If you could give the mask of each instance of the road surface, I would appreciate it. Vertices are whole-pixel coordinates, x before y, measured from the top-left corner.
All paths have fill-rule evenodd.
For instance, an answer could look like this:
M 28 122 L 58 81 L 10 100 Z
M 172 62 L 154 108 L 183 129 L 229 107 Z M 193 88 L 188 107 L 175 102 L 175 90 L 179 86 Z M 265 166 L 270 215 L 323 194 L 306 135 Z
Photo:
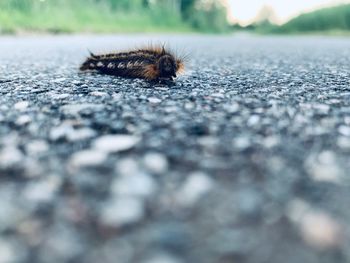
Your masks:
M 76 263 L 185 263 L 189 262 L 212 263 L 343 263 L 350 261 L 350 38 L 317 37 L 194 36 L 121 35 L 117 36 L 48 36 L 0 37 L 0 262 Z M 155 85 L 142 81 L 78 72 L 78 67 L 90 50 L 96 53 L 143 46 L 150 43 L 165 43 L 179 54 L 188 54 L 186 73 L 170 85 Z

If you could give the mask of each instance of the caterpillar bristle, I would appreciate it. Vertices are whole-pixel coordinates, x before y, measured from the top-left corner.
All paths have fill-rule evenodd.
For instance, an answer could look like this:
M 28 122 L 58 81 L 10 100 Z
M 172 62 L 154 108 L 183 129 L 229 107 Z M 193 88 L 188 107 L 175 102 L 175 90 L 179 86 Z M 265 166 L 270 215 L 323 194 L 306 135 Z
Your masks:
M 160 46 L 150 46 L 146 48 L 142 48 L 123 52 L 119 52 L 97 55 L 89 51 L 90 55 L 80 67 L 81 72 L 89 70 L 96 71 L 103 74 L 113 75 L 122 77 L 133 78 L 141 78 L 149 80 L 166 79 L 171 79 L 175 78 L 184 71 L 184 62 L 182 58 L 176 56 L 170 51 L 165 48 L 165 45 Z

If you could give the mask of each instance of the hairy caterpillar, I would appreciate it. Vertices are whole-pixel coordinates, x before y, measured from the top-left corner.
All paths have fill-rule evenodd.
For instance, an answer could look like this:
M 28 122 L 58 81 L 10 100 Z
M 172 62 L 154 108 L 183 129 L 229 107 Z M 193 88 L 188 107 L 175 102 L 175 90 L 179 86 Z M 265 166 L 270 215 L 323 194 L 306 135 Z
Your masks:
M 90 52 L 90 57 L 87 58 L 85 62 L 81 65 L 80 70 L 84 71 L 87 70 L 91 70 L 106 74 L 130 78 L 142 78 L 148 80 L 171 80 L 184 70 L 184 66 L 183 59 L 177 58 L 163 47 L 153 47 L 151 48 L 134 50 L 134 51 L 96 55 Z

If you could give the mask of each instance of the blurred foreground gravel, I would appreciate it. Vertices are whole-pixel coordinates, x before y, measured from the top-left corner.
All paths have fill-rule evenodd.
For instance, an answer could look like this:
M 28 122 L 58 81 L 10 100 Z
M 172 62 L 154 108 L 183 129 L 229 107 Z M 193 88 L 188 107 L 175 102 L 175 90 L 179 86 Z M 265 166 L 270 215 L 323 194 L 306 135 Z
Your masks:
M 298 37 L 199 36 L 129 36 L 0 37 L 0 263 L 193 263 L 348 263 L 350 259 L 350 38 Z M 132 80 L 94 74 L 80 74 L 77 69 L 89 50 L 97 53 L 152 43 L 165 42 L 180 53 L 190 54 L 186 73 L 172 85 L 154 85 L 141 80 Z

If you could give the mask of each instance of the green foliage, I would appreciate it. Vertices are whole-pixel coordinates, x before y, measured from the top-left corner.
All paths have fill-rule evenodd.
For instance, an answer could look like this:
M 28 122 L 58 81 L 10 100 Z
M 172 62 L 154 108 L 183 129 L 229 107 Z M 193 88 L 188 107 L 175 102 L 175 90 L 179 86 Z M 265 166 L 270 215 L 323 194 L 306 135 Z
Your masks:
M 218 4 L 213 0 L 211 4 L 203 6 L 202 2 L 208 2 L 208 0 L 0 0 L 0 32 L 37 31 L 64 32 L 130 32 L 165 31 L 201 31 L 220 32 L 227 29 L 226 12 L 222 5 Z
M 266 28 L 265 32 L 280 33 L 302 33 L 313 32 L 336 31 L 350 31 L 350 4 L 346 5 L 342 5 L 330 8 L 326 8 L 309 13 L 303 14 L 299 16 L 285 24 L 279 27 L 276 26 L 272 27 Z
M 214 1 L 205 6 L 195 9 L 196 11 L 191 14 L 186 20 L 196 29 L 200 30 L 204 29 L 210 32 L 220 32 L 227 31 L 229 28 L 227 21 L 225 8 L 221 5 Z

